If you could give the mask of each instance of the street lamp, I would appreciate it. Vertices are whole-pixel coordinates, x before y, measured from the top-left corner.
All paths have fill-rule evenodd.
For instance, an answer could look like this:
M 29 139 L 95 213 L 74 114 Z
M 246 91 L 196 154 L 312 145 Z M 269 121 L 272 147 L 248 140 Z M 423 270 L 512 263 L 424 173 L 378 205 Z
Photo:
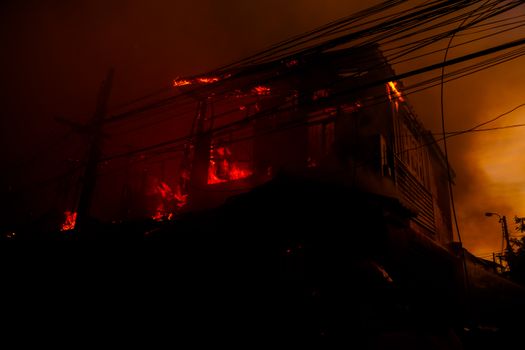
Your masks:
M 486 211 L 485 216 L 489 217 L 493 216 L 497 216 L 502 226 L 502 230 L 503 236 L 506 242 L 507 248 L 506 246 L 507 254 L 507 261 L 509 262 L 511 259 L 513 255 L 512 247 L 511 247 L 506 218 L 506 216 L 498 214 L 498 213 L 491 212 L 487 212 Z M 510 268 L 510 263 L 509 266 Z
M 497 213 L 490 212 L 486 212 L 485 215 L 485 216 L 490 217 L 495 215 L 499 217 L 501 221 L 501 215 L 500 215 Z

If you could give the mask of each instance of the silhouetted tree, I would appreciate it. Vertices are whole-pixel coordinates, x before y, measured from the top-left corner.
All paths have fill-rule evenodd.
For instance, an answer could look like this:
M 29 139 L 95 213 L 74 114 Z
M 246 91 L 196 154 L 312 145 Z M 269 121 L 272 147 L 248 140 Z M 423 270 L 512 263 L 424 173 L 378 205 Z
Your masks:
M 520 283 L 525 284 L 525 235 L 520 238 L 511 238 L 512 248 L 512 256 L 508 256 L 509 261 L 511 264 L 511 278 Z M 516 224 L 516 231 L 523 233 L 525 232 L 525 217 L 517 217 L 517 215 L 514 219 Z

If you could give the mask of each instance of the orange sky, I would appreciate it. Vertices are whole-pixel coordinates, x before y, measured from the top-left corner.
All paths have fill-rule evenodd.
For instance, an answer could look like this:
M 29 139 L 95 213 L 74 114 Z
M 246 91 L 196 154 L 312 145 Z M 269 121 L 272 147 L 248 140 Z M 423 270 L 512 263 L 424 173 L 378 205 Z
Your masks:
M 86 120 L 92 112 L 98 85 L 111 65 L 117 69 L 111 103 L 115 105 L 170 84 L 173 77 L 202 72 L 245 56 L 273 43 L 372 5 L 380 1 L 359 2 L 343 0 L 273 0 L 255 1 L 233 0 L 206 0 L 184 1 L 152 0 L 147 2 L 139 0 L 86 0 L 45 2 L 27 0 L 6 2 L 0 10 L 0 36 L 3 54 L 0 58 L 2 100 L 4 111 L 0 123 L 2 141 L 9 145 L 7 154 L 0 154 L 8 160 L 28 151 L 37 140 L 45 139 L 54 132 L 63 130 L 53 119 L 58 115 Z M 450 157 L 457 174 L 456 198 L 461 231 L 465 245 L 475 253 L 485 253 L 500 250 L 501 237 L 497 220 L 483 216 L 484 211 L 494 211 L 512 218 L 515 214 L 525 216 L 525 193 L 521 157 L 525 152 L 524 128 L 465 135 L 450 140 Z M 445 85 L 445 110 L 448 130 L 464 130 L 525 102 L 525 57 Z M 437 88 L 409 97 L 423 123 L 433 131 L 439 131 L 439 96 Z M 477 49 L 496 45 L 525 35 L 524 29 L 511 35 L 498 36 L 482 43 Z M 525 123 L 524 108 L 489 126 Z M 449 58 L 466 53 L 456 49 L 451 51 Z M 511 15 L 525 14 L 524 5 Z M 395 66 L 399 74 L 407 68 Z M 12 144 L 27 145 L 14 150 Z M 20 142 L 20 135 L 26 135 L 24 142 Z M 464 38 L 456 38 L 455 42 L 461 42 Z

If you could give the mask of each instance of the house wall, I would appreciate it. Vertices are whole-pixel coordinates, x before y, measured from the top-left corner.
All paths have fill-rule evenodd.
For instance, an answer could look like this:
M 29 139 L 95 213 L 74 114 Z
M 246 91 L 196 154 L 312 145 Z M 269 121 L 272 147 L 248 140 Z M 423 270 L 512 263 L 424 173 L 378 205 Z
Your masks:
M 256 119 L 239 127 L 253 130 L 253 139 L 244 145 L 253 149 L 245 154 L 252 154 L 253 174 L 252 179 L 244 179 L 242 183 L 260 184 L 280 172 L 304 172 L 325 169 L 325 175 L 348 186 L 356 187 L 382 195 L 398 197 L 404 206 L 417 213 L 409 225 L 412 229 L 444 245 L 452 240 L 452 231 L 446 169 L 439 148 L 427 144 L 433 141 L 415 115 L 402 93 L 402 85 L 395 83 L 363 88 L 368 83 L 394 74 L 379 53 L 372 50 L 367 56 L 370 62 L 352 60 L 350 56 L 327 56 L 294 73 L 275 73 L 276 78 L 267 84 L 272 92 L 262 97 L 255 96 L 254 112 L 238 113 L 237 119 L 247 118 L 252 114 L 258 114 Z M 232 194 L 227 191 L 212 194 L 219 202 Z M 234 181 L 210 187 L 238 188 Z M 355 70 L 362 73 L 354 78 L 346 79 L 346 74 L 352 75 Z M 236 103 L 234 97 L 226 98 L 229 102 Z M 375 68 L 368 70 L 367 65 Z M 211 203 L 207 198 L 202 201 Z

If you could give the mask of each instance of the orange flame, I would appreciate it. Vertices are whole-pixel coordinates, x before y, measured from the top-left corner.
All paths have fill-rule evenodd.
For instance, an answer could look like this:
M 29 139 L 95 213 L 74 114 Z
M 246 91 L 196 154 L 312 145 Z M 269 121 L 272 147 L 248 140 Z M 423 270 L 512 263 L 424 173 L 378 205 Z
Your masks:
M 219 81 L 219 78 L 217 77 L 200 77 L 202 78 L 197 78 L 197 81 L 204 84 L 209 84 L 214 83 Z
M 183 79 L 175 79 L 173 82 L 173 86 L 176 87 L 184 86 L 189 85 L 193 84 L 192 83 L 191 81 Z
M 288 68 L 298 65 L 299 61 L 297 59 L 293 59 L 291 60 L 286 62 L 286 65 Z
M 216 175 L 217 171 L 217 167 L 215 161 L 211 160 L 210 161 L 208 172 L 208 178 L 207 183 L 210 184 L 215 184 L 224 182 L 228 181 L 226 179 L 222 179 L 220 178 Z
M 74 229 L 76 224 L 77 213 L 76 212 L 66 211 L 64 213 L 65 216 L 65 220 L 63 224 L 62 223 L 61 231 L 69 231 Z
M 271 93 L 271 89 L 270 87 L 259 85 L 261 86 L 257 86 L 252 89 L 253 93 L 254 93 L 258 95 L 268 95 Z
M 240 168 L 237 164 L 234 163 L 231 168 L 229 175 L 229 179 L 232 180 L 239 180 L 248 177 L 252 175 L 252 171 L 248 169 L 244 169 Z
M 216 157 L 210 159 L 208 171 L 208 184 L 215 184 L 238 180 L 249 177 L 254 173 L 250 170 L 242 167 L 236 162 L 230 160 L 231 152 L 227 147 L 219 147 L 215 149 L 212 146 L 212 153 Z
M 193 80 L 183 79 L 178 79 L 178 78 L 173 81 L 173 86 L 176 87 L 191 85 L 195 83 L 207 84 L 211 84 L 219 81 L 221 79 L 217 77 L 200 77 Z
M 178 209 L 180 209 L 184 207 L 187 203 L 188 194 L 182 194 L 182 192 L 180 186 L 177 186 L 175 193 L 173 194 L 173 198 L 175 199 L 177 203 L 176 205 Z
M 162 204 L 158 206 L 156 211 L 154 215 L 152 217 L 153 220 L 158 221 L 163 221 L 165 210 L 164 211 L 164 207 Z
M 161 181 L 159 185 L 156 186 L 155 192 L 161 195 L 161 203 L 158 205 L 155 213 L 152 217 L 154 221 L 172 220 L 174 215 L 171 209 L 175 207 L 179 209 L 183 208 L 187 203 L 187 199 L 188 195 L 182 193 L 180 186 L 177 186 L 174 192 L 169 185 Z
M 401 93 L 398 89 L 397 87 L 397 83 L 393 82 L 388 82 L 389 92 L 389 98 L 391 101 L 393 100 L 392 95 L 393 94 L 395 95 L 395 99 L 400 100 L 398 101 L 404 102 L 404 99 Z

